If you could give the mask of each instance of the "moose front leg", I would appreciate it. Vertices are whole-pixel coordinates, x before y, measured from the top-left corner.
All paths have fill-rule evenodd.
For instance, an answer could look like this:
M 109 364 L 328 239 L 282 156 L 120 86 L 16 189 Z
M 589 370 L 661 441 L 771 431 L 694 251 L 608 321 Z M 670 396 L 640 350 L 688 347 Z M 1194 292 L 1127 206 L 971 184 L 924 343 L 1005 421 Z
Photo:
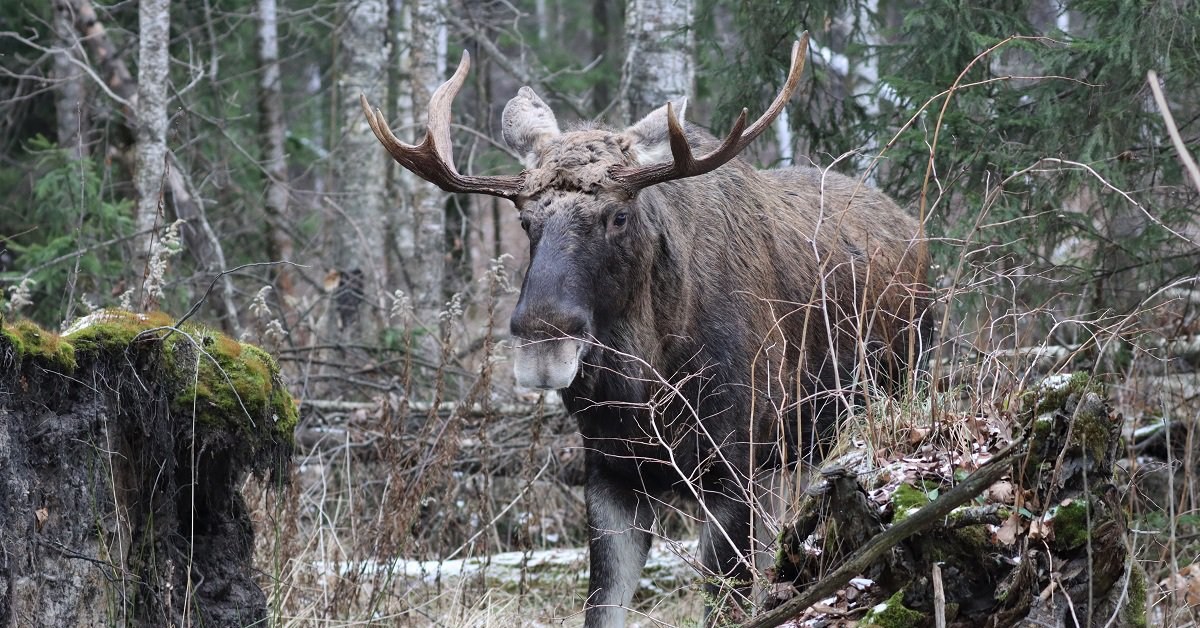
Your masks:
M 650 528 L 653 521 L 653 513 L 649 502 L 632 489 L 614 482 L 598 473 L 594 473 L 587 479 L 586 494 L 589 533 L 590 567 L 588 598 L 585 609 L 585 628 L 624 627 L 628 608 L 635 593 L 651 542 Z
M 705 521 L 700 534 L 700 561 L 708 577 L 705 586 L 706 601 L 705 610 L 705 625 L 722 625 L 730 621 L 739 622 L 744 619 L 743 614 L 752 594 L 752 574 L 750 566 L 752 560 L 750 527 L 751 523 L 750 506 L 745 496 L 732 495 L 728 486 L 725 490 L 713 490 L 704 492 Z

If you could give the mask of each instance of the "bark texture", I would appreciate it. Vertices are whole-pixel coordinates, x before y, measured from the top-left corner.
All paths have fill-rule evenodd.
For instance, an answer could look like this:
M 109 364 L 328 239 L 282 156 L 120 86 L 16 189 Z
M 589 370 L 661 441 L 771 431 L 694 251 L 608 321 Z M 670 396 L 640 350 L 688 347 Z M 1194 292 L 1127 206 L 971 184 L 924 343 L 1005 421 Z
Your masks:
M 239 488 L 250 470 L 280 472 L 288 462 L 295 410 L 266 354 L 215 333 L 187 330 L 211 356 L 197 363 L 196 345 L 182 335 L 137 337 L 141 330 L 165 323 L 131 314 L 102 312 L 91 325 L 62 338 L 26 323 L 0 323 L 0 548 L 0 626 L 246 626 L 266 623 L 266 598 L 252 578 L 253 530 Z M 241 391 L 247 413 L 215 411 L 211 403 L 231 389 L 222 376 L 205 365 L 208 358 L 218 361 Z M 246 387 L 250 373 L 262 375 L 259 388 Z
M 334 213 L 330 216 L 329 231 L 333 238 L 334 258 L 340 280 L 335 298 L 342 333 L 373 339 L 380 325 L 380 313 L 384 311 L 382 299 L 389 282 L 385 263 L 387 168 L 389 159 L 370 130 L 359 104 L 359 94 L 365 94 L 372 103 L 386 103 L 388 49 L 386 42 L 388 10 L 386 0 L 362 0 L 341 5 L 342 26 L 338 60 L 337 105 L 343 131 L 334 162 L 334 178 L 338 190 L 333 199 Z
M 284 123 L 279 54 L 277 7 L 276 0 L 258 0 L 258 53 L 261 76 L 259 83 L 259 132 L 262 151 L 262 166 L 266 189 L 264 208 L 267 215 L 271 258 L 277 260 L 290 260 L 292 256 L 292 241 L 284 227 L 292 223 L 288 212 L 288 174 L 284 147 L 286 132 Z M 277 287 L 281 297 L 286 299 L 294 294 L 294 281 L 290 267 L 283 265 L 276 270 Z
M 411 257 L 406 264 L 406 273 L 410 279 L 415 315 L 423 326 L 435 330 L 438 325 L 438 315 L 445 301 L 444 286 L 446 270 L 446 194 L 434 184 L 412 177 L 409 181 L 412 212 L 411 224 L 400 228 L 411 228 L 413 248 Z M 411 18 L 409 38 L 409 87 L 406 91 L 412 98 L 413 129 L 423 129 L 431 95 L 445 79 L 446 69 L 447 29 L 444 15 L 447 10 L 445 0 L 430 0 L 411 4 Z M 428 346 L 423 348 L 428 353 L 435 351 L 434 347 Z M 436 338 L 441 335 L 433 332 L 425 337 Z
M 624 71 L 626 85 L 623 112 L 626 123 L 638 120 L 666 103 L 691 95 L 694 83 L 695 66 L 693 48 L 692 24 L 694 9 L 694 0 L 630 0 L 626 9 L 626 57 Z
M 152 236 L 148 232 L 161 223 L 159 209 L 165 183 L 167 111 L 167 90 L 169 74 L 169 0 L 141 0 L 139 6 L 139 44 L 136 117 L 137 123 L 136 137 L 135 174 L 134 180 L 137 196 L 135 215 L 136 230 L 148 234 L 135 241 L 138 262 L 132 270 L 136 273 L 144 273 L 146 257 L 150 254 Z

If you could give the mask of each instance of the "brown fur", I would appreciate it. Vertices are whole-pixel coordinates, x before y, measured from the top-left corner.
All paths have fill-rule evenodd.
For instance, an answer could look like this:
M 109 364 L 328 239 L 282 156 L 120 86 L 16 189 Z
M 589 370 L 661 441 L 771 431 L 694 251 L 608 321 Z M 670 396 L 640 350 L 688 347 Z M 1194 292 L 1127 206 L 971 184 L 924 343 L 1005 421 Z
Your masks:
M 604 594 L 627 580 L 629 545 L 649 547 L 649 535 L 637 532 L 658 493 L 672 490 L 701 499 L 710 518 L 702 546 L 702 563 L 715 573 L 745 579 L 751 476 L 814 452 L 813 443 L 854 400 L 877 385 L 896 387 L 924 340 L 926 299 L 922 288 L 929 261 L 918 221 L 882 194 L 841 175 L 809 168 L 758 171 L 737 159 L 706 175 L 656 185 L 631 195 L 609 173 L 665 140 L 665 124 L 653 114 L 629 131 L 584 130 L 516 139 L 517 149 L 530 156 L 519 210 L 530 237 L 531 263 L 511 326 L 516 337 L 583 336 L 590 342 L 575 382 L 561 394 L 576 417 L 587 448 L 589 516 L 592 529 L 592 604 L 622 603 Z M 716 144 L 706 133 L 691 131 L 688 138 L 699 153 Z M 606 609 L 589 610 L 587 624 L 600 625 L 612 620 Z

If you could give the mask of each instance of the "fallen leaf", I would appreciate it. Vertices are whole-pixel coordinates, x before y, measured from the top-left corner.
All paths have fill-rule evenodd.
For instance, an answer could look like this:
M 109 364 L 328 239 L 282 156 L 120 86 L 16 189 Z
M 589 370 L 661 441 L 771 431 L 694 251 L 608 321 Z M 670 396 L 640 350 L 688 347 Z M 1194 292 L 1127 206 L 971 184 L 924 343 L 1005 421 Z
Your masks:
M 1040 518 L 1035 518 L 1030 523 L 1028 537 L 1035 540 L 1049 539 L 1053 539 L 1053 520 L 1047 520 Z
M 1178 594 L 1188 606 L 1200 607 L 1200 564 L 1192 563 L 1175 574 L 1161 581 L 1159 585 L 1165 592 Z
M 1020 530 L 1020 519 L 1018 513 L 1014 512 L 997 528 L 994 534 L 997 541 L 1005 545 L 1014 545 Z
M 1009 504 L 1015 503 L 1015 487 L 1010 481 L 1001 480 L 990 486 L 987 491 L 987 500 L 994 503 Z

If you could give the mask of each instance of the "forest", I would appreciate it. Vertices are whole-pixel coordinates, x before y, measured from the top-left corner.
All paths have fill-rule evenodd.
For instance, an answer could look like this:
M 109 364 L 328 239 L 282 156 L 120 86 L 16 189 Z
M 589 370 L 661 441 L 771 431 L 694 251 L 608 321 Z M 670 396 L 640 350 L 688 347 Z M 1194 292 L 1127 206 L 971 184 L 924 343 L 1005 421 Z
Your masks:
M 452 169 L 470 176 L 518 175 L 526 157 L 505 141 L 504 105 L 528 85 L 551 107 L 562 128 L 627 128 L 666 104 L 687 101 L 685 123 L 724 138 L 744 108 L 751 122 L 769 107 L 787 78 L 792 47 L 807 31 L 804 73 L 782 112 L 737 158 L 759 169 L 807 166 L 881 190 L 919 221 L 929 248 L 933 338 L 901 395 L 851 390 L 828 455 L 785 477 L 780 509 L 754 507 L 770 541 L 739 613 L 715 612 L 696 544 L 703 518 L 686 499 L 659 503 L 649 558 L 631 605 L 630 626 L 1198 625 L 1200 613 L 1200 3 L 1189 0 L 843 0 L 724 2 L 717 0 L 137 0 L 33 0 L 0 4 L 0 400 L 0 529 L 0 624 L 86 625 L 66 604 L 45 606 L 33 588 L 95 578 L 95 625 L 461 626 L 582 625 L 588 586 L 585 447 L 560 395 L 516 384 L 510 323 L 531 259 L 521 214 L 503 197 L 447 192 L 396 163 L 371 129 L 361 96 L 404 143 L 424 137 L 433 93 L 467 57 L 471 67 L 451 109 Z M 70 502 L 43 483 L 71 443 L 84 443 Z M 175 495 L 171 508 L 122 506 L 121 490 L 148 485 Z M 118 413 L 61 442 L 45 417 L 101 416 Z M 47 555 L 81 558 L 76 572 L 21 577 Z M 229 591 L 213 591 L 223 557 L 247 563 Z M 170 443 L 153 434 L 178 418 Z M 213 544 L 226 531 L 243 545 Z

